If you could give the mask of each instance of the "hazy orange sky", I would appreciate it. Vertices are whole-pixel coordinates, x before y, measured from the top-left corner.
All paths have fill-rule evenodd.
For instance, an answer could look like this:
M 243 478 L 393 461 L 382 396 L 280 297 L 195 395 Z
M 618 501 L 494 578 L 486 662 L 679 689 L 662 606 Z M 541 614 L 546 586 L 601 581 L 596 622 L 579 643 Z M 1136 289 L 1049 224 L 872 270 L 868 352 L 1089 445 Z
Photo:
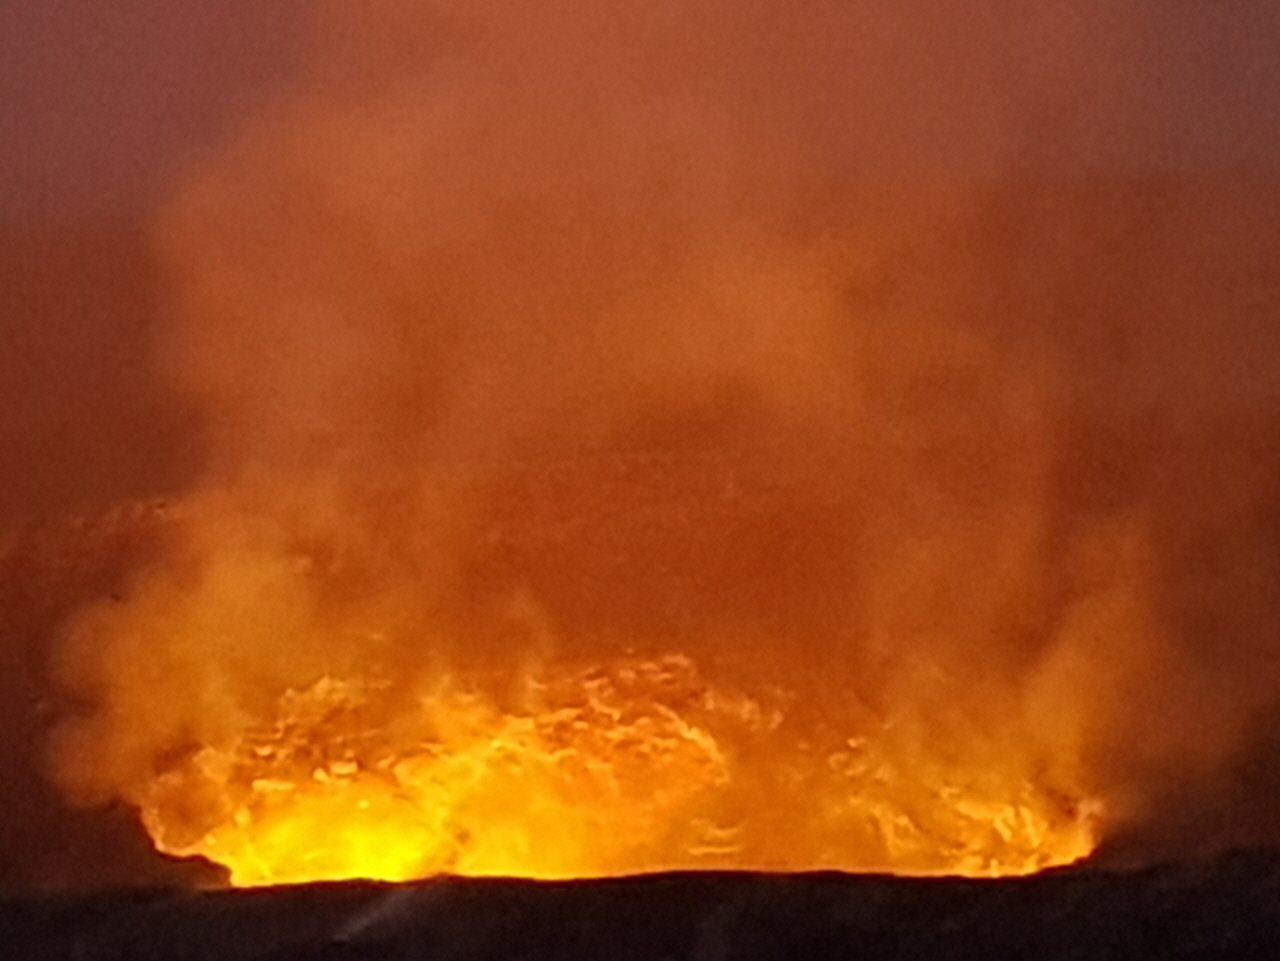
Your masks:
M 310 21 L 321 0 L 214 0 L 190 6 L 159 0 L 46 0 L 0 5 L 0 386 L 6 405 L 0 416 L 0 525 L 179 484 L 193 436 L 154 377 L 149 334 L 159 322 L 149 228 L 154 211 L 198 164 L 217 154 L 305 62 Z M 733 15 L 704 34 L 725 61 L 747 64 L 756 84 L 737 91 L 744 109 L 780 112 L 825 170 L 922 166 L 966 173 L 1166 173 L 1275 171 L 1280 165 L 1280 6 L 1266 0 L 1140 2 L 1136 0 L 1023 3 L 1012 0 L 806 0 L 793 8 L 765 3 L 722 3 Z M 751 11 L 767 10 L 768 23 L 752 21 Z
M 809 0 L 796 6 L 797 36 L 734 34 L 736 40 L 761 47 L 808 43 L 821 23 L 852 39 L 831 69 L 838 81 L 825 91 L 806 90 L 792 105 L 854 162 L 869 152 L 885 152 L 952 163 L 997 164 L 1012 155 L 1031 165 L 1156 166 L 1167 168 L 1280 163 L 1280 7 L 1270 0 L 1065 2 L 938 0 Z M 195 158 L 216 148 L 230 128 L 297 63 L 309 8 L 308 0 L 217 0 L 191 5 L 158 0 L 44 0 L 0 5 L 0 211 L 60 217 L 145 204 Z M 1012 145 L 1005 117 L 1023 113 L 1027 128 Z

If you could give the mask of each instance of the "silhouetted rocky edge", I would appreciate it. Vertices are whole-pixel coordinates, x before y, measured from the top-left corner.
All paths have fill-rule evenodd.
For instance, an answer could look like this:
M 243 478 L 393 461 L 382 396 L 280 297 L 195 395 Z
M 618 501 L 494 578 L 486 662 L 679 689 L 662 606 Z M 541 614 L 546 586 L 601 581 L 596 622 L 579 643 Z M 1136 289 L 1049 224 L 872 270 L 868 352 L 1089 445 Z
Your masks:
M 5 958 L 143 961 L 150 959 L 267 959 L 278 961 L 337 959 L 431 959 L 435 961 L 708 961 L 822 959 L 1259 959 L 1280 957 L 1280 854 L 1240 853 L 1215 859 L 1122 872 L 1079 868 L 1008 880 L 918 879 L 836 874 L 682 873 L 575 882 L 441 878 L 403 885 L 349 882 L 250 890 L 113 892 L 88 895 L 15 897 L 0 903 L 0 934 Z

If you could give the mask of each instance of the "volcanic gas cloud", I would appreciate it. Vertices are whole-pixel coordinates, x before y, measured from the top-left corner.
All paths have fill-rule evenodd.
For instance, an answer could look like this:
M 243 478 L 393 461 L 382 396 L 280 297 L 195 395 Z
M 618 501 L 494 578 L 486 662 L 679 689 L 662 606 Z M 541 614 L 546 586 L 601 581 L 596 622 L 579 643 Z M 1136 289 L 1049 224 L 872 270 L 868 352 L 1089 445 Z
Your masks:
M 134 804 L 159 850 L 223 863 L 236 885 L 346 877 L 413 878 L 438 871 L 562 878 L 699 866 L 1007 875 L 1074 861 L 1149 816 L 1157 797 L 1222 770 L 1271 686 L 1229 690 L 1188 652 L 1171 624 L 1162 501 L 1143 485 L 1087 503 L 1074 479 L 1097 444 L 1091 423 L 1118 422 L 1096 344 L 1037 316 L 1038 295 L 999 284 L 988 193 L 945 170 L 923 145 L 954 117 L 911 114 L 912 89 L 886 53 L 949 34 L 961 52 L 981 47 L 947 3 L 933 26 L 867 4 L 411 2 L 333 3 L 323 9 L 310 68 L 173 198 L 155 232 L 171 270 L 174 322 L 162 345 L 177 382 L 205 411 L 210 453 L 205 481 L 174 506 L 163 562 L 138 572 L 126 597 L 84 611 L 67 633 L 59 673 L 90 707 L 60 727 L 52 753 L 59 781 L 78 798 Z M 974 135 L 974 170 L 1016 149 L 999 123 Z M 1074 236 L 1044 290 L 1086 282 Z M 1060 49 L 1027 83 L 1056 85 L 1073 55 Z M 940 97 L 954 79 L 945 67 L 920 75 Z

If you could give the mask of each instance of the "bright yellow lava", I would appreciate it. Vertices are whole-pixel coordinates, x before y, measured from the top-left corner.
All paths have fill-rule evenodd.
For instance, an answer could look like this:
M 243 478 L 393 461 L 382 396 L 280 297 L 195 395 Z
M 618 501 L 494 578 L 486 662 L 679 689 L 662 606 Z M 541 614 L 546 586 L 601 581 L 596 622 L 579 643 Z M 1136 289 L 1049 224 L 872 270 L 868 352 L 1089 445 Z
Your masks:
M 201 855 L 227 867 L 236 886 L 357 878 L 405 880 L 441 873 L 559 878 L 604 876 L 670 869 L 725 868 L 792 870 L 820 868 L 982 876 L 1025 874 L 1086 857 L 1096 844 L 1094 813 L 1087 799 L 1033 783 L 995 757 L 973 767 L 907 751 L 891 737 L 860 734 L 828 749 L 790 740 L 779 717 L 749 699 L 713 691 L 686 658 L 673 657 L 529 682 L 521 706 L 498 708 L 495 699 L 449 684 L 390 709 L 385 688 L 366 680 L 325 680 L 280 698 L 273 716 L 245 729 L 234 743 L 197 746 L 134 796 L 159 849 L 178 856 Z

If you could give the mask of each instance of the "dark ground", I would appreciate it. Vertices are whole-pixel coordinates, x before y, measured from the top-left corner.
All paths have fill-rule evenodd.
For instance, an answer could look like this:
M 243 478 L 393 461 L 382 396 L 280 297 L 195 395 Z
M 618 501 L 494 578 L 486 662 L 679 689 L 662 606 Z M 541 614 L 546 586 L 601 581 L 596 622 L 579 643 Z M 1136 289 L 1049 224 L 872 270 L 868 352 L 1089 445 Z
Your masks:
M 563 883 L 443 878 L 404 886 L 348 883 L 237 891 L 135 891 L 76 896 L 15 898 L 0 903 L 0 940 L 11 959 L 272 959 L 276 961 L 379 959 L 662 961 L 735 961 L 739 959 L 1068 959 L 1258 959 L 1280 957 L 1280 855 L 1236 854 L 1217 859 L 1122 873 L 1078 869 L 1013 880 L 910 879 L 843 875 L 677 874 Z

